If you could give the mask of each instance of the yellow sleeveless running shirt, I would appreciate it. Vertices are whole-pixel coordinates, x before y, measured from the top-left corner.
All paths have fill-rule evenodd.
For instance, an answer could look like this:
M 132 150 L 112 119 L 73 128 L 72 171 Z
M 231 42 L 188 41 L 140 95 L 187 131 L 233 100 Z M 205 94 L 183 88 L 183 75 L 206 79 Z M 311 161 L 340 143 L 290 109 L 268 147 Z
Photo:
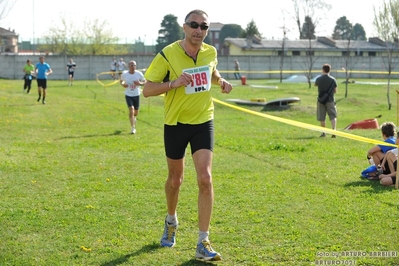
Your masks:
M 172 81 L 177 79 L 183 71 L 192 74 L 193 78 L 193 82 L 187 86 L 173 89 L 166 93 L 164 105 L 165 124 L 170 125 L 175 125 L 179 122 L 185 124 L 201 124 L 213 119 L 214 113 L 214 108 L 210 90 L 211 84 L 212 74 L 216 68 L 218 62 L 216 49 L 213 46 L 203 43 L 201 48 L 197 56 L 196 62 L 186 54 L 183 48 L 179 44 L 179 40 L 162 49 L 166 59 L 159 53 L 155 57 L 145 73 L 146 80 L 157 83 L 162 82 L 169 71 L 169 80 Z

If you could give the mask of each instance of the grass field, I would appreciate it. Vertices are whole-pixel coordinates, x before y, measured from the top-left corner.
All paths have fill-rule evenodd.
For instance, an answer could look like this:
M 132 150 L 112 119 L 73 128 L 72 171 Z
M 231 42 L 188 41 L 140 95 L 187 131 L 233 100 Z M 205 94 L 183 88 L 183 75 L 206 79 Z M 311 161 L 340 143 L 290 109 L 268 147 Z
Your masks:
M 0 265 L 98 265 L 105 266 L 128 265 L 211 265 L 194 260 L 197 231 L 197 191 L 194 168 L 188 149 L 185 176 L 178 208 L 180 225 L 177 237 L 177 245 L 173 249 L 159 248 L 159 242 L 166 212 L 164 186 L 167 172 L 163 146 L 163 97 L 142 98 L 136 134 L 131 134 L 122 88 L 117 85 L 104 88 L 94 81 L 76 81 L 73 87 L 67 87 L 67 81 L 56 81 L 49 79 L 47 105 L 36 102 L 37 91 L 35 82 L 31 94 L 22 93 L 22 80 L 0 80 Z M 366 153 L 374 144 L 343 138 L 319 138 L 320 133 L 279 122 L 215 103 L 215 144 L 213 172 L 215 203 L 211 226 L 211 240 L 215 249 L 222 254 L 223 260 L 213 265 L 334 265 L 399 265 L 399 242 L 398 233 L 399 217 L 398 191 L 391 187 L 382 187 L 378 182 L 359 179 L 360 172 L 367 167 Z M 378 122 L 392 121 L 397 124 L 397 85 L 392 86 L 390 93 L 392 108 L 388 110 L 386 89 L 384 85 L 349 84 L 348 97 L 344 97 L 345 84 L 340 83 L 336 97 L 339 115 L 338 130 L 342 131 L 349 123 L 382 115 Z M 309 89 L 307 84 L 275 83 L 263 80 L 249 80 L 247 84 L 276 85 L 279 89 L 264 89 L 241 85 L 238 81 L 231 95 L 224 95 L 215 87 L 212 92 L 215 98 L 224 101 L 229 98 L 253 99 L 262 98 L 269 100 L 286 97 L 298 97 L 302 100 L 287 110 L 262 111 L 262 107 L 244 107 L 254 111 L 319 126 L 315 117 L 316 87 Z M 354 130 L 347 133 L 381 141 L 380 129 L 370 130 Z

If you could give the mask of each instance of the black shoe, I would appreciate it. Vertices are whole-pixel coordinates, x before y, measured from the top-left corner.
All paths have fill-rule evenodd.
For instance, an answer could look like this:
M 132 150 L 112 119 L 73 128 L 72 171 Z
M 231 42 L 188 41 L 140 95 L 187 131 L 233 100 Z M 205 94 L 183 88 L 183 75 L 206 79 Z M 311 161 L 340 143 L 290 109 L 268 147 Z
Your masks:
M 332 138 L 336 138 L 336 135 L 332 135 Z
M 41 98 L 40 96 L 37 100 L 37 102 L 39 102 Z
M 326 135 L 327 134 L 323 133 L 319 136 L 322 137 L 326 137 Z

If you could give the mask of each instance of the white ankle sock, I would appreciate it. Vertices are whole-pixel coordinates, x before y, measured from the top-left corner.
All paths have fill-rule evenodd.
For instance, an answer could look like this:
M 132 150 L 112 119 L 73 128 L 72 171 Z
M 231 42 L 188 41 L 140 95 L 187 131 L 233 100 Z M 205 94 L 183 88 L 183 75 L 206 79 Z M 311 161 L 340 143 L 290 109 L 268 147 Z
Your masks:
M 166 218 L 166 221 L 170 224 L 174 224 L 174 225 L 178 224 L 177 215 L 178 214 L 173 215 L 169 215 L 169 213 Z
M 209 242 L 209 231 L 203 232 L 205 231 L 199 231 L 198 244 L 202 242 L 204 240 L 208 240 Z

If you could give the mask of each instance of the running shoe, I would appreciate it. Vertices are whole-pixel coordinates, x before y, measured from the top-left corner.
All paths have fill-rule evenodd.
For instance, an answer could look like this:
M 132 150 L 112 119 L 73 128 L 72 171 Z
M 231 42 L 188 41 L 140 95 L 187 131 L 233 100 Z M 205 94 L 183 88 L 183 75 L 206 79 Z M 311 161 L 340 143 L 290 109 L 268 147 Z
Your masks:
M 202 242 L 197 245 L 196 252 L 196 259 L 198 259 L 206 261 L 217 261 L 222 260 L 221 255 L 212 248 L 210 242 L 207 240 L 203 240 Z
M 171 224 L 166 221 L 166 218 L 165 221 L 164 230 L 160 243 L 162 247 L 173 247 L 176 243 L 176 233 L 178 225 Z

